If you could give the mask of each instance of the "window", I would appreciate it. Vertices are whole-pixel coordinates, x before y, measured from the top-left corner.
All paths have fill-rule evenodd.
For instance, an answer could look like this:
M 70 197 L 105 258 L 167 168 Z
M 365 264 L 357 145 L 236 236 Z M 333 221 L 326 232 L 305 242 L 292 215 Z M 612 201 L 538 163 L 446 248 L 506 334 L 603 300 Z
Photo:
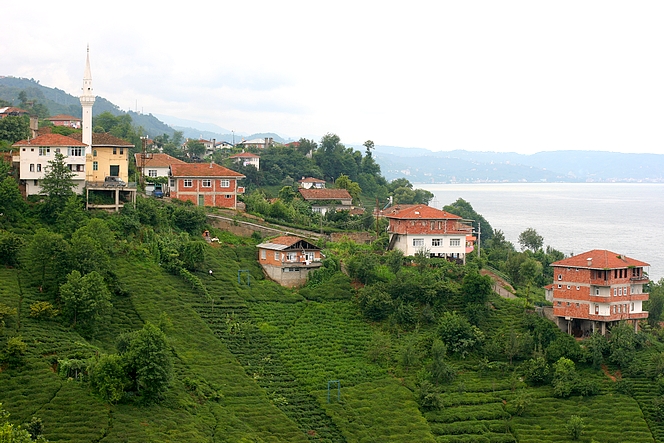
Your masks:
M 227 199 L 231 199 L 232 197 L 232 195 L 230 194 L 226 194 L 225 197 Z
M 124 153 L 124 148 L 121 147 L 120 150 L 120 155 L 123 155 Z
M 450 240 L 450 246 L 452 247 L 456 246 L 460 246 L 461 244 L 460 239 L 458 238 L 453 238 L 451 239 Z
M 563 287 L 561 286 L 563 285 L 559 284 L 557 285 L 558 289 L 561 289 Z
M 226 179 L 222 179 L 221 181 L 220 179 L 220 187 L 225 188 L 230 187 L 230 180 Z
M 298 261 L 297 260 L 297 252 L 288 252 L 287 255 L 287 261 L 292 262 Z
M 96 157 L 97 155 L 97 150 L 93 150 L 93 156 Z
M 50 155 L 50 148 L 42 147 L 40 147 L 39 150 L 39 156 L 46 156 Z
M 623 294 L 622 288 L 619 288 L 618 291 L 618 295 L 620 296 L 624 295 Z
M 631 310 L 633 313 L 634 309 L 634 304 L 632 301 L 631 306 Z
M 211 187 L 211 180 L 209 179 L 203 179 L 202 182 L 202 187 Z
M 559 281 L 562 280 L 562 274 L 560 274 L 559 273 L 558 278 Z
M 265 249 L 261 249 L 261 259 L 264 260 L 266 259 L 266 251 Z
M 112 151 L 113 155 L 116 155 L 117 153 L 117 149 L 115 146 Z
M 183 182 L 183 186 L 186 187 L 193 187 L 193 184 L 191 179 L 184 179 Z
M 175 179 L 170 179 L 170 186 L 173 187 L 175 186 Z
M 315 257 L 315 256 L 314 252 L 305 252 L 305 260 L 309 262 L 313 262 Z
M 627 288 L 628 287 L 623 287 L 623 293 L 626 297 L 628 295 Z
M 595 314 L 598 315 L 599 313 L 599 305 L 597 304 L 595 304 Z
M 278 261 L 280 260 L 280 253 L 277 251 L 275 251 L 274 254 L 274 259 Z
M 42 170 L 42 166 L 41 164 L 37 164 L 37 172 L 41 172 Z
M 98 171 L 98 163 L 99 162 L 95 161 L 93 163 L 93 171 Z
M 576 286 L 576 290 L 579 291 L 580 290 L 580 286 Z
M 561 306 L 561 302 L 559 301 L 557 301 L 557 305 L 560 306 Z
M 580 306 L 580 304 L 578 303 L 576 303 L 576 307 L 579 308 Z
M 71 147 L 73 148 L 69 148 L 69 156 L 82 156 L 83 154 L 83 148 L 79 147 Z
M 568 290 L 572 288 L 571 287 L 570 285 L 567 285 L 567 288 Z
M 34 172 L 35 170 L 35 166 L 34 164 L 30 164 L 29 166 L 29 170 L 30 172 Z
M 424 245 L 424 239 L 422 238 L 414 238 L 413 241 L 413 246 L 416 247 L 423 247 Z
M 432 238 L 432 247 L 437 247 L 441 246 L 442 240 L 438 238 L 434 238 L 433 240 Z
M 595 295 L 600 295 L 600 290 L 599 288 L 595 288 Z
M 614 288 L 613 293 L 614 296 L 617 296 L 617 288 Z
M 151 169 L 149 170 L 148 171 L 148 176 L 151 177 L 157 177 L 157 170 L 155 169 Z
M 568 302 L 566 304 L 568 308 L 570 306 L 570 302 Z

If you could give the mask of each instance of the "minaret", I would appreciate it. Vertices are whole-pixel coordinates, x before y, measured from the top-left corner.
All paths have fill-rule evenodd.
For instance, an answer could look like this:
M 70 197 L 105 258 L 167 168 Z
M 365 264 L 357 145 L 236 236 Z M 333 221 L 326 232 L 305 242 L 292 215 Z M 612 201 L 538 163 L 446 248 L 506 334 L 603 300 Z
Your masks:
M 87 154 L 91 153 L 92 137 L 92 109 L 95 99 L 92 87 L 92 80 L 89 56 L 89 44 L 87 50 L 86 64 L 85 69 L 83 83 L 82 94 L 80 97 L 80 102 L 82 106 L 82 142 L 86 144 L 89 148 L 86 153 Z

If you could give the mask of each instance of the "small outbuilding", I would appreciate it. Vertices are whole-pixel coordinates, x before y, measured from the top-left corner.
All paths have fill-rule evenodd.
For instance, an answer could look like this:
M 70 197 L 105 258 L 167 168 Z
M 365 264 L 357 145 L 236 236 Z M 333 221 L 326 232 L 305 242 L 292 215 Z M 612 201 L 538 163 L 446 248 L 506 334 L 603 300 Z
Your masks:
M 269 278 L 283 286 L 288 287 L 300 286 L 306 283 L 308 273 L 322 266 L 322 256 L 320 248 L 306 240 L 295 236 L 280 236 L 258 245 L 259 257 L 259 262 Z

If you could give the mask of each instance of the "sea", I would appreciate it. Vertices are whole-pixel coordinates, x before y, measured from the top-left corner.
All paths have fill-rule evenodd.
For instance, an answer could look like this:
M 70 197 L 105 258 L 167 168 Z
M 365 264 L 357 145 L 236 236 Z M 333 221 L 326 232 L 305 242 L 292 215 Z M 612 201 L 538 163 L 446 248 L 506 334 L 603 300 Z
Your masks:
M 461 198 L 470 203 L 475 211 L 480 214 L 490 223 L 492 228 L 502 230 L 508 240 L 519 250 L 518 235 L 528 228 L 534 228 L 544 239 L 544 243 L 562 252 L 568 256 L 594 249 L 605 249 L 651 264 L 646 270 L 651 280 L 658 281 L 664 277 L 664 184 L 618 183 L 502 183 L 498 184 L 414 184 L 414 188 L 427 189 L 435 195 L 429 206 L 440 208 Z

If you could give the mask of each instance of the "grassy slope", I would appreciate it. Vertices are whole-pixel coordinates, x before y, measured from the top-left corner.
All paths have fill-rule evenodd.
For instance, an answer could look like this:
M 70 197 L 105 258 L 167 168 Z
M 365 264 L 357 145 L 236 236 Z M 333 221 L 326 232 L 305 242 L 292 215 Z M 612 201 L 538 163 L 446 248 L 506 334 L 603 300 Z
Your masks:
M 473 362 L 454 362 L 460 372 L 443 394 L 444 409 L 424 414 L 417 408 L 413 374 L 391 364 L 380 366 L 367 360 L 367 344 L 378 329 L 362 320 L 352 301 L 311 302 L 263 279 L 252 246 L 222 247 L 211 250 L 205 267 L 214 271 L 197 273 L 215 299 L 214 305 L 189 289 L 180 278 L 164 274 L 158 266 L 125 258 L 116 261 L 116 272 L 131 296 L 115 299 L 112 320 L 101 327 L 95 340 L 89 342 L 56 321 L 37 321 L 27 318 L 29 304 L 41 296 L 26 289 L 20 332 L 30 348 L 24 368 L 0 372 L 0 400 L 18 423 L 36 415 L 44 419 L 47 437 L 53 441 L 142 441 L 212 441 L 219 442 L 266 441 L 325 441 L 329 442 L 400 441 L 462 442 L 565 441 L 564 424 L 572 413 L 585 417 L 587 426 L 583 440 L 654 442 L 647 424 L 650 397 L 645 381 L 637 383 L 635 399 L 615 394 L 611 383 L 600 375 L 590 374 L 602 387 L 602 395 L 591 398 L 555 399 L 548 388 L 527 388 L 509 371 L 481 372 Z M 91 395 L 86 385 L 61 379 L 52 369 L 55 358 L 93 355 L 96 349 L 113 353 L 115 337 L 122 332 L 138 328 L 146 321 L 156 322 L 164 311 L 174 325 L 168 333 L 175 357 L 175 380 L 163 404 L 144 407 L 129 405 L 108 406 Z M 0 302 L 17 307 L 18 292 L 15 270 L 0 269 Z M 491 330 L 520 320 L 518 306 L 499 300 L 488 325 Z M 218 401 L 206 401 L 187 392 L 182 383 L 185 376 L 220 390 L 224 397 Z M 535 400 L 521 417 L 510 418 L 506 411 L 520 389 L 526 389 Z M 341 401 L 327 402 L 327 380 L 341 380 Z M 401 344 L 422 332 L 392 334 L 393 355 Z M 248 269 L 253 277 L 251 286 L 237 283 L 237 269 Z M 6 335 L 17 326 L 10 322 Z

